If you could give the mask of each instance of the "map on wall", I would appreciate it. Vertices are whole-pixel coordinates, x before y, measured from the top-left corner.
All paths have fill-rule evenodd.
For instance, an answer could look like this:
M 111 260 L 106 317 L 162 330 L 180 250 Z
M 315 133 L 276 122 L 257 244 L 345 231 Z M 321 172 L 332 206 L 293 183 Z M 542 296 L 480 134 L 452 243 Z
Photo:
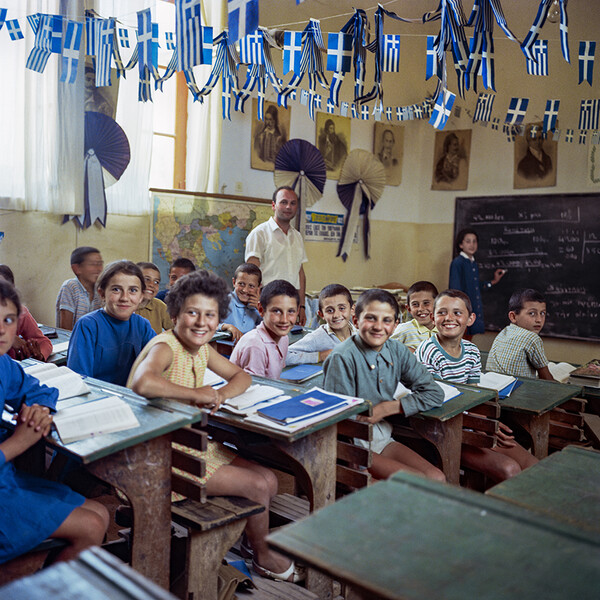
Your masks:
M 255 202 L 228 200 L 211 198 L 200 195 L 157 192 L 153 192 L 152 247 L 152 261 L 159 267 L 161 274 L 161 288 L 166 287 L 170 262 L 179 257 L 191 259 L 197 267 L 210 270 L 221 276 L 229 284 L 238 265 L 244 262 L 245 241 L 248 234 L 256 225 L 266 221 L 273 213 L 270 202 L 263 204 Z

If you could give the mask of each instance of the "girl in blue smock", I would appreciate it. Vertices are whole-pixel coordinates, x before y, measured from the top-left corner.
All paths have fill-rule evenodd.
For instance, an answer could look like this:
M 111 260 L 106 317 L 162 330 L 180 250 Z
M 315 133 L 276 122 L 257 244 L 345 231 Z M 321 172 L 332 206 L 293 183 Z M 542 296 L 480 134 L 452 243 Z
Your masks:
M 473 335 L 485 332 L 485 328 L 481 292 L 483 288 L 489 288 L 498 283 L 505 273 L 504 269 L 497 269 L 492 280 L 485 282 L 480 281 L 478 265 L 474 257 L 478 247 L 478 235 L 473 229 L 462 229 L 457 235 L 455 245 L 457 255 L 453 260 L 450 266 L 449 288 L 462 291 L 468 295 L 472 304 L 473 311 L 476 315 L 476 320 L 467 330 L 465 338 L 471 339 Z
M 13 431 L 0 421 L 0 565 L 30 550 L 48 537 L 63 538 L 70 543 L 60 554 L 56 560 L 67 560 L 73 558 L 84 548 L 101 543 L 108 525 L 108 513 L 103 505 L 91 500 L 87 500 L 64 485 L 22 473 L 15 468 L 11 461 L 49 433 L 52 421 L 50 411 L 54 409 L 58 395 L 58 390 L 40 384 L 36 379 L 25 374 L 21 366 L 6 355 L 15 337 L 21 306 L 17 292 L 9 282 L 0 278 L 0 410 L 6 409 L 16 414 L 16 426 Z

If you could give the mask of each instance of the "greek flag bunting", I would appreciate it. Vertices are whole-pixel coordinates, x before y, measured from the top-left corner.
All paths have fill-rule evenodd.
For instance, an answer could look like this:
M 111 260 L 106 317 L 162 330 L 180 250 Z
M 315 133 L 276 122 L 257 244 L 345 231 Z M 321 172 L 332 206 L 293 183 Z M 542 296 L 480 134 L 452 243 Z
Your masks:
M 593 70 L 595 57 L 596 41 L 580 41 L 579 52 L 579 84 L 586 80 L 592 86 L 593 76 Z
M 591 142 L 596 145 L 598 145 L 600 142 L 600 132 L 598 131 L 594 131 L 591 138 Z
M 38 29 L 41 16 L 40 12 L 30 15 L 27 16 L 27 20 L 34 34 L 37 34 Z
M 158 25 L 151 22 L 151 8 L 137 12 L 138 22 L 138 41 L 137 45 L 138 53 L 139 82 L 138 95 L 139 101 L 146 101 L 151 100 L 151 92 L 150 77 L 157 65 L 158 45 Z
M 292 71 L 296 74 L 300 74 L 300 69 L 302 53 L 302 32 L 298 31 L 284 31 L 283 58 L 283 73 L 284 75 Z
M 567 129 L 566 131 L 565 138 L 565 142 L 569 143 L 573 143 L 574 131 L 573 129 Z
M 587 131 L 585 130 L 581 130 L 579 136 L 579 144 L 584 144 L 586 143 L 587 135 Z
M 532 139 L 536 139 L 538 136 L 542 137 L 541 127 L 535 124 L 532 124 L 530 128 L 530 134 Z
M 516 127 L 505 123 L 503 126 L 503 130 L 506 135 L 508 143 L 513 142 L 514 142 L 516 137 L 517 129 Z
M 300 104 L 305 106 L 308 104 L 309 94 L 308 90 L 303 90 L 305 89 L 301 90 L 300 100 Z
M 374 116 L 374 120 L 377 121 L 381 121 L 382 119 L 383 107 L 380 103 L 376 103 L 373 109 L 372 114 Z
M 0 8 L 0 30 L 1 30 L 5 22 L 7 14 L 7 9 L 5 8 Z
M 388 121 L 392 121 L 393 119 L 393 111 L 391 106 L 389 106 L 385 108 L 385 111 L 386 117 Z
M 47 63 L 50 53 L 62 52 L 62 37 L 63 19 L 61 15 L 40 15 L 39 23 L 37 30 L 33 47 L 27 59 L 26 68 L 38 72 L 43 72 Z
M 328 71 L 341 72 L 345 73 L 351 70 L 352 62 L 352 35 L 344 33 L 328 33 L 327 59 L 326 68 Z
M 113 47 L 115 19 L 99 19 L 96 39 L 97 45 L 95 52 L 96 59 L 95 80 L 96 87 L 111 86 L 111 59 L 113 51 Z
M 6 20 L 6 27 L 10 37 L 11 41 L 16 41 L 24 38 L 21 28 L 19 24 L 18 19 Z
M 587 99 L 581 101 L 580 111 L 579 126 L 579 130 L 597 129 L 599 125 L 600 99 Z
M 541 0 L 536 16 L 530 29 L 521 45 L 522 50 L 527 58 L 533 58 L 531 50 L 534 43 L 537 39 L 540 31 L 546 21 L 549 10 L 555 0 Z M 568 20 L 566 8 L 567 0 L 558 0 L 560 3 L 560 33 L 562 54 L 566 62 L 570 62 L 568 42 Z
M 244 37 L 239 41 L 240 47 L 240 57 L 241 63 L 263 65 L 265 64 L 265 58 L 263 48 L 263 39 L 262 32 L 256 31 Z
M 369 120 L 369 113 L 370 113 L 368 104 L 367 106 L 365 103 L 361 108 L 361 119 L 364 120 Z
M 495 99 L 495 94 L 489 93 L 479 93 L 478 99 L 475 111 L 473 118 L 473 123 L 480 121 L 484 122 L 488 122 L 490 120 L 494 101 Z
M 356 103 L 352 103 L 351 106 L 351 110 L 352 118 L 358 118 L 358 112 Z
M 496 117 L 497 118 L 493 118 L 491 127 L 492 129 L 497 131 L 498 129 L 500 120 Z
M 533 58 L 526 57 L 526 65 L 527 75 L 548 76 L 548 40 L 537 40 L 531 45 L 530 52 Z
M 412 107 L 414 118 L 419 120 L 423 118 L 423 110 L 421 106 L 416 104 L 412 106 Z
M 398 72 L 400 64 L 400 35 L 393 35 L 385 34 L 382 39 L 382 55 L 381 70 L 384 72 Z
M 95 56 L 96 48 L 97 24 L 99 20 L 92 16 L 89 15 L 94 14 L 90 11 L 86 11 L 86 16 L 85 20 L 86 28 L 86 54 L 89 56 Z
M 545 112 L 543 122 L 543 128 L 544 132 L 555 130 L 558 114 L 560 104 L 560 100 L 556 99 L 548 100 L 547 99 Z
M 77 73 L 83 29 L 83 23 L 71 20 L 67 20 L 61 64 L 61 72 L 60 81 L 72 84 L 76 82 Z
M 456 95 L 446 89 L 444 89 L 438 96 L 434 105 L 429 123 L 436 129 L 444 129 L 445 126 L 450 116 L 451 112 L 456 96 Z
M 427 37 L 426 66 L 426 80 L 430 79 L 431 77 L 435 75 L 440 78 L 441 76 L 440 64 L 438 60 L 438 56 L 437 51 L 435 47 L 435 42 L 436 36 L 431 35 Z
M 234 43 L 239 39 L 257 30 L 259 23 L 259 9 L 258 0 L 228 0 L 228 19 L 229 43 Z
M 314 99 L 314 106 L 315 108 L 320 110 L 322 105 L 322 96 L 320 95 L 315 94 Z
M 165 40 L 166 48 L 167 50 L 171 50 L 175 49 L 174 32 L 165 32 Z
M 118 31 L 119 42 L 121 46 L 122 47 L 126 48 L 130 48 L 129 33 L 128 29 L 124 28 L 119 28 Z
M 507 123 L 514 124 L 518 124 L 523 122 L 527 110 L 529 99 L 527 98 L 521 98 L 513 97 L 510 102 L 505 121 Z
M 559 142 L 561 131 L 560 129 L 555 129 L 553 133 L 553 141 Z
M 347 102 L 342 102 L 340 108 L 340 115 L 346 117 L 348 114 L 349 103 Z
M 333 114 L 335 109 L 335 105 L 329 98 L 327 101 L 326 107 L 327 113 L 332 114 Z
M 212 60 L 212 52 L 211 59 L 208 63 L 205 62 L 206 54 L 204 47 L 204 39 L 201 15 L 201 0 L 176 0 L 175 5 L 175 35 L 177 42 L 177 52 L 178 70 L 187 70 L 196 65 L 203 64 L 211 64 Z

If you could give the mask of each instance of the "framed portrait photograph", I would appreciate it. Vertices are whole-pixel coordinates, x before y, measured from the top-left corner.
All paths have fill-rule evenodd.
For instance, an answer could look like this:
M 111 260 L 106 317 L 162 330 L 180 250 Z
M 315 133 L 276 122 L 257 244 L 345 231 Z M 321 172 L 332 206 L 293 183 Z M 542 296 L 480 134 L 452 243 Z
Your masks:
M 404 141 L 404 127 L 381 122 L 375 122 L 373 152 L 377 158 L 381 161 L 385 169 L 386 177 L 386 185 L 393 186 L 400 186 L 402 175 L 403 147 Z
M 437 131 L 435 139 L 432 183 L 431 190 L 466 190 L 468 183 L 468 175 L 470 156 L 471 135 L 472 131 L 470 130 Z
M 251 168 L 259 170 L 274 171 L 274 160 L 279 150 L 289 138 L 291 110 L 279 107 L 276 103 L 265 101 L 263 121 L 259 120 L 257 115 L 258 99 L 252 98 L 252 107 L 251 148 Z
M 558 143 L 552 140 L 550 136 L 543 134 L 543 122 L 526 124 L 523 135 L 516 135 L 514 145 L 514 189 L 548 187 L 556 185 L 557 160 L 557 151 Z
M 111 86 L 96 87 L 95 82 L 95 67 L 93 62 L 88 58 L 85 63 L 84 76 L 84 110 L 87 111 L 99 112 L 115 120 L 119 85 L 119 80 L 116 69 L 111 69 Z
M 339 116 L 327 113 L 316 112 L 316 132 L 317 146 L 323 157 L 326 168 L 326 178 L 335 180 L 339 179 L 341 168 L 350 149 L 351 118 Z

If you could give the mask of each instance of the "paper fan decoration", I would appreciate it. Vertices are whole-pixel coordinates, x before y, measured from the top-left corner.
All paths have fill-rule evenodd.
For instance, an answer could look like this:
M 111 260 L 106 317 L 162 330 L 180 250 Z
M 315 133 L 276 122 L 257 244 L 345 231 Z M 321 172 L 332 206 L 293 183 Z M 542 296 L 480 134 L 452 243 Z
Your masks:
M 385 169 L 379 160 L 370 152 L 360 149 L 355 149 L 348 154 L 342 168 L 337 186 L 338 197 L 346 209 L 347 213 L 337 256 L 341 256 L 344 262 L 350 253 L 354 236 L 358 226 L 360 216 L 363 215 L 363 233 L 365 257 L 370 259 L 370 245 L 369 214 L 384 190 L 386 179 Z
M 104 226 L 106 225 L 107 205 L 104 189 L 119 180 L 130 162 L 130 148 L 128 140 L 124 131 L 112 118 L 100 112 L 86 111 L 85 115 L 84 162 L 84 211 L 82 215 L 73 217 L 74 221 L 82 228 L 87 228 L 97 220 Z
M 276 156 L 274 166 L 274 180 L 276 187 L 288 185 L 295 190 L 299 200 L 298 214 L 298 230 L 304 238 L 306 218 L 306 209 L 314 204 L 321 198 L 326 180 L 326 167 L 321 153 L 314 145 L 303 139 L 291 139 L 283 145 Z

